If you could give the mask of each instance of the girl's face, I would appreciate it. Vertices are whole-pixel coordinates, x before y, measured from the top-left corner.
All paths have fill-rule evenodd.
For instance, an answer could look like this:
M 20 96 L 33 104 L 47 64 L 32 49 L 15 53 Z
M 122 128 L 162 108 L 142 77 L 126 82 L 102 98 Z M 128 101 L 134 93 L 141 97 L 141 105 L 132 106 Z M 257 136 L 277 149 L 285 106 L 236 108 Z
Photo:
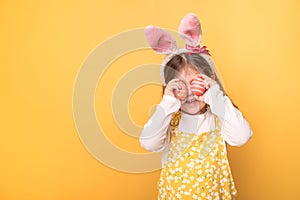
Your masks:
M 193 68 L 189 66 L 185 66 L 179 70 L 176 76 L 176 78 L 177 78 L 181 80 L 186 84 L 188 92 L 188 96 L 183 100 L 181 102 L 181 111 L 191 115 L 200 114 L 201 109 L 205 107 L 205 102 L 198 100 L 198 97 L 192 93 L 190 86 L 190 83 L 194 77 L 201 73 L 198 72 L 198 71 Z

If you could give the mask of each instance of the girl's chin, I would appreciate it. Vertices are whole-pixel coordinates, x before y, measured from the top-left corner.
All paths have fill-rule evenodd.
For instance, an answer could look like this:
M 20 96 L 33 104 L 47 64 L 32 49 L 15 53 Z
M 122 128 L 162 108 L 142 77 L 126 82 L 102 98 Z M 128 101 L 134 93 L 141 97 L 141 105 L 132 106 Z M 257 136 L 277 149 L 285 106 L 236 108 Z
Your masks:
M 192 115 L 200 114 L 201 108 L 204 108 L 202 107 L 201 107 L 199 101 L 195 101 L 190 103 L 184 102 L 186 103 L 182 104 L 181 110 L 185 113 Z
M 199 113 L 200 109 L 199 105 L 195 104 L 194 106 L 189 105 L 185 105 L 185 106 L 181 108 L 182 111 L 188 114 L 194 115 Z

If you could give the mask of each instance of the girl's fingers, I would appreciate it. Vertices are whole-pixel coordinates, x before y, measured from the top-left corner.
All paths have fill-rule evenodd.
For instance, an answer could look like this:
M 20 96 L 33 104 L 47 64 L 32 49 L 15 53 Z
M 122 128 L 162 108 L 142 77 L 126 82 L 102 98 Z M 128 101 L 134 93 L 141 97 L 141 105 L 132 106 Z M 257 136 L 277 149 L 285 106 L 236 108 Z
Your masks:
M 166 89 L 165 90 L 165 94 L 167 94 L 175 97 L 179 99 L 180 100 L 184 100 L 186 97 L 188 93 L 187 87 L 186 86 L 184 82 L 178 79 L 172 79 L 167 85 Z
M 199 95 L 198 100 L 204 102 L 204 95 L 200 96 Z
M 203 74 L 202 75 L 203 79 L 204 77 L 204 82 L 203 80 L 205 88 L 208 89 L 214 85 L 218 83 L 213 79 Z
M 174 96 L 180 100 L 184 100 L 186 97 L 188 93 L 188 91 L 185 83 L 182 81 L 178 79 L 174 79 L 172 80 L 168 83 L 167 88 L 169 93 L 173 93 L 173 97 Z

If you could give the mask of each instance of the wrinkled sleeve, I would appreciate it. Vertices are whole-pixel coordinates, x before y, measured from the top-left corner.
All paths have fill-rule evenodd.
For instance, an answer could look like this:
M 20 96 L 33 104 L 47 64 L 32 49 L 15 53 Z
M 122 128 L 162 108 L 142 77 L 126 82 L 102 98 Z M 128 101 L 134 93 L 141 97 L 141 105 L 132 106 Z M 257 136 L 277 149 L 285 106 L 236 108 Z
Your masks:
M 167 143 L 168 139 L 168 136 L 167 131 L 172 117 L 172 113 L 173 113 L 179 110 L 180 106 L 180 101 L 174 97 L 168 95 L 164 95 L 161 101 L 157 106 L 156 110 L 146 124 L 145 124 L 140 137 L 140 143 L 143 148 L 149 151 L 158 152 L 158 151 L 162 151 L 165 147 Z
M 218 116 L 222 123 L 221 132 L 222 136 L 227 143 L 232 146 L 240 146 L 246 143 L 251 137 L 253 133 L 249 124 L 244 117 L 241 112 L 241 111 L 234 107 L 230 99 L 220 90 L 219 85 L 214 85 L 208 90 L 204 96 L 204 102 L 210 105 L 211 111 Z

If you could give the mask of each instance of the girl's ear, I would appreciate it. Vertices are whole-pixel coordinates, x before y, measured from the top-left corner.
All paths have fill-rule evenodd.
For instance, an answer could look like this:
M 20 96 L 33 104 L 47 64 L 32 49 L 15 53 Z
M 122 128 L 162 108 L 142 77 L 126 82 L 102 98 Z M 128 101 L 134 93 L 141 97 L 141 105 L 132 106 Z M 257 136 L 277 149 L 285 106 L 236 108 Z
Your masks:
M 152 49 L 158 53 L 163 54 L 170 54 L 176 50 L 177 49 L 176 42 L 170 34 L 162 29 L 161 29 L 158 27 L 152 25 L 145 27 L 145 35 L 149 44 Z

